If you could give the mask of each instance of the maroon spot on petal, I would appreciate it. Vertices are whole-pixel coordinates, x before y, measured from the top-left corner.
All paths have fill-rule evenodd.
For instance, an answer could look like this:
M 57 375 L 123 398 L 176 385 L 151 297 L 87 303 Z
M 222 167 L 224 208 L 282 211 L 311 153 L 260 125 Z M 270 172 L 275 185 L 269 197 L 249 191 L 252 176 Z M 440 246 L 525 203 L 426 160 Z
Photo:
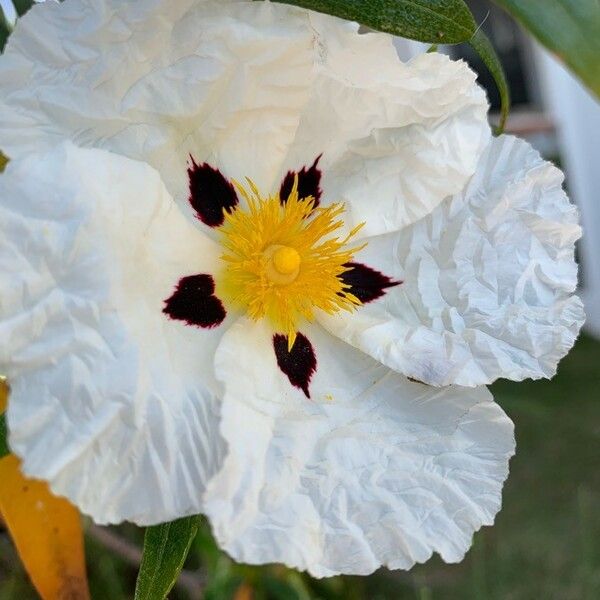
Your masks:
M 215 227 L 222 225 L 224 221 L 224 210 L 231 212 L 237 205 L 239 201 L 235 188 L 224 176 L 219 170 L 213 168 L 206 163 L 196 164 L 192 156 L 190 157 L 192 165 L 188 168 L 190 196 L 189 200 L 199 219 L 208 226 Z
M 303 334 L 298 333 L 293 347 L 290 353 L 288 350 L 288 337 L 281 334 L 275 334 L 273 338 L 274 349 L 278 365 L 280 369 L 288 378 L 291 384 L 303 391 L 307 398 L 310 398 L 309 386 L 312 376 L 316 372 L 317 363 L 315 353 L 311 343 Z
M 343 282 L 350 287 L 346 290 L 358 298 L 363 303 L 368 303 L 381 297 L 385 294 L 385 290 L 389 288 L 401 285 L 402 281 L 395 281 L 383 274 L 365 265 L 358 263 L 351 262 L 344 265 L 348 270 L 339 276 Z
M 308 168 L 304 167 L 298 172 L 291 171 L 285 176 L 280 189 L 280 200 L 282 204 L 286 203 L 292 191 L 296 175 L 298 176 L 298 189 L 299 197 L 301 200 L 310 196 L 315 199 L 314 207 L 316 208 L 320 203 L 322 192 L 320 186 L 322 173 L 318 167 L 318 164 L 322 156 L 321 153 L 315 160 L 312 166 Z
M 192 326 L 206 328 L 214 328 L 221 324 L 226 316 L 226 312 L 221 301 L 214 295 L 215 287 L 213 277 L 207 274 L 199 274 L 185 277 L 180 280 L 174 293 L 169 299 L 165 300 L 163 312 L 172 319 L 182 321 Z

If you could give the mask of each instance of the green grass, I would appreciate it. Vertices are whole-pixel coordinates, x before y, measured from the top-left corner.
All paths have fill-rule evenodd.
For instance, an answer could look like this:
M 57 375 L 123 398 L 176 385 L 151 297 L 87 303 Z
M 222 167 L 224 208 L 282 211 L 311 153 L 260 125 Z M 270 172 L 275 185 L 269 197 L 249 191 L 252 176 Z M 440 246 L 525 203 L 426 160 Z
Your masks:
M 378 600 L 489 600 L 530 600 L 539 598 L 562 600 L 589 600 L 600 598 L 600 415 L 600 343 L 583 336 L 569 356 L 562 362 L 558 376 L 552 381 L 518 383 L 500 382 L 493 387 L 494 396 L 516 423 L 518 453 L 511 463 L 511 475 L 504 494 L 503 509 L 494 528 L 486 528 L 476 535 L 474 547 L 460 565 L 446 565 L 437 558 L 406 573 L 380 572 L 369 578 L 339 578 L 318 582 L 279 567 L 252 568 L 236 565 L 215 547 L 207 527 L 203 528 L 194 545 L 187 567 L 204 579 L 206 600 L 225 600 L 233 597 L 244 581 L 253 589 L 256 600 L 307 600 L 311 599 Z M 90 582 L 94 599 L 122 600 L 132 597 L 136 574 L 135 569 L 90 538 L 87 545 Z M 0 535 L 0 600 L 29 600 L 35 597 L 5 535 Z M 142 532 L 132 527 L 123 527 L 117 533 L 139 545 Z M 174 599 L 189 598 L 179 587 L 170 596 Z

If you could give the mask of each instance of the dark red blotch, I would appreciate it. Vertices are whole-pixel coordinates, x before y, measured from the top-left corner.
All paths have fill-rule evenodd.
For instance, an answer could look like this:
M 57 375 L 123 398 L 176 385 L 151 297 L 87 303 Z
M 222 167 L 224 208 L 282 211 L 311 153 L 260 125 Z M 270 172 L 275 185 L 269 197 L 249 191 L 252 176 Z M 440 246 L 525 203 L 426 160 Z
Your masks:
M 299 197 L 301 200 L 310 196 L 315 199 L 314 207 L 316 208 L 320 203 L 322 192 L 320 185 L 322 174 L 318 166 L 320 160 L 323 155 L 319 155 L 315 160 L 312 166 L 308 168 L 304 167 L 299 172 L 289 171 L 282 183 L 280 190 L 280 200 L 282 204 L 286 203 L 293 189 L 296 175 L 298 176 L 298 189 Z
M 207 274 L 199 274 L 182 278 L 178 284 L 175 292 L 169 299 L 165 300 L 165 305 L 163 312 L 171 318 L 175 320 L 183 321 L 192 326 L 206 328 L 214 328 L 221 324 L 227 315 L 222 302 L 214 295 L 215 285 L 212 276 Z
M 278 365 L 281 370 L 288 378 L 291 384 L 303 391 L 307 398 L 310 398 L 309 385 L 312 377 L 316 370 L 317 366 L 316 356 L 312 345 L 306 337 L 302 334 L 298 333 L 292 350 L 288 352 L 288 337 L 281 334 L 275 334 L 273 338 L 273 343 Z
M 238 205 L 239 201 L 234 185 L 218 170 L 205 163 L 197 165 L 191 156 L 191 165 L 188 169 L 190 195 L 189 200 L 199 219 L 208 226 L 215 227 L 222 225 L 224 221 L 224 210 L 230 212 Z
M 358 298 L 363 303 L 368 303 L 381 297 L 385 294 L 385 290 L 389 288 L 401 285 L 402 281 L 395 281 L 380 272 L 360 263 L 351 262 L 344 265 L 348 270 L 339 276 L 342 281 L 350 287 L 346 290 Z

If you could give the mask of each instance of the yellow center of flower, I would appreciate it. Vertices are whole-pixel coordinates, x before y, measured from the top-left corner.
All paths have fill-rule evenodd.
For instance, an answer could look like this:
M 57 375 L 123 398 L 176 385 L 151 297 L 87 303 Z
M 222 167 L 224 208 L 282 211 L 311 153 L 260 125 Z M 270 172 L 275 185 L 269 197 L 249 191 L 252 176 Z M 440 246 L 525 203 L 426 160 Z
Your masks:
M 286 285 L 291 283 L 296 279 L 300 272 L 301 256 L 295 248 L 289 246 L 273 245 L 265 250 L 263 254 L 267 261 L 265 273 L 269 280 L 276 285 Z
M 287 246 L 280 246 L 274 251 L 272 260 L 273 265 L 277 272 L 282 275 L 288 275 L 298 272 L 301 262 L 301 256 L 295 248 Z
M 341 310 L 352 310 L 361 304 L 360 300 L 349 291 L 349 286 L 343 282 L 341 275 L 348 270 L 354 254 L 364 246 L 348 247 L 348 243 L 363 225 L 358 226 L 343 237 L 334 236 L 344 225 L 340 217 L 345 209 L 339 204 L 315 209 L 313 197 L 299 198 L 297 181 L 286 203 L 282 204 L 278 196 L 262 197 L 255 185 L 249 181 L 249 191 L 236 183 L 237 188 L 247 205 L 225 215 L 225 221 L 220 230 L 224 251 L 224 270 L 217 279 L 218 293 L 254 320 L 268 318 L 276 331 L 287 334 L 290 351 L 293 346 L 300 323 L 314 320 L 315 310 L 319 309 L 331 314 Z

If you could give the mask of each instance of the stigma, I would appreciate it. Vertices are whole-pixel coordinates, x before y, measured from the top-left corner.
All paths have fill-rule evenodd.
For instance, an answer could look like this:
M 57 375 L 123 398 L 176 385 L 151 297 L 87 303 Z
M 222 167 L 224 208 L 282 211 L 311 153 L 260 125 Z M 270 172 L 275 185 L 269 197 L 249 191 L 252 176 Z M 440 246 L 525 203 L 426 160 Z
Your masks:
M 287 285 L 295 281 L 299 274 L 302 260 L 301 256 L 297 250 L 291 246 L 273 245 L 266 249 L 264 253 L 267 260 L 266 276 L 276 285 Z

